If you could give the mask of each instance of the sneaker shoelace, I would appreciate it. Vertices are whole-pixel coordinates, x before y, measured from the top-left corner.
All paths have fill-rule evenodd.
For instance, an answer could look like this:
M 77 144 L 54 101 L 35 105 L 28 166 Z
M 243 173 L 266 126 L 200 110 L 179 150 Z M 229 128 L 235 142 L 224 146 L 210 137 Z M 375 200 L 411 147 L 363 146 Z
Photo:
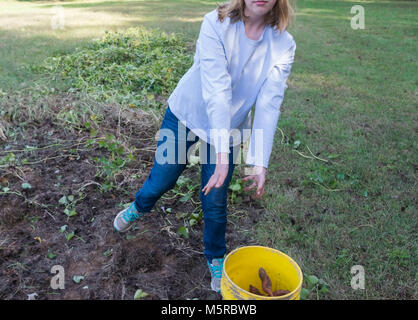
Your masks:
M 136 220 L 140 217 L 135 207 L 134 203 L 132 203 L 129 208 L 128 208 L 123 216 L 124 220 L 127 222 L 132 222 Z

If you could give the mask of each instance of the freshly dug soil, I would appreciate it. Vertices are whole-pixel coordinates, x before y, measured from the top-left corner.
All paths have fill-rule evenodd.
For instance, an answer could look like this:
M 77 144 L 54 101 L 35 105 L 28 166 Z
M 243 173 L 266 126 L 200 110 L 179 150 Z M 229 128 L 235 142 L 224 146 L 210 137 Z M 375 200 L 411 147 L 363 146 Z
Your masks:
M 44 147 L 59 142 L 59 146 L 25 152 L 25 156 L 31 164 L 21 165 L 0 166 L 0 185 L 14 192 L 0 195 L 0 299 L 27 299 L 29 294 L 37 293 L 37 299 L 133 299 L 137 289 L 141 289 L 149 295 L 143 299 L 221 299 L 220 295 L 210 290 L 210 276 L 203 253 L 203 220 L 190 229 L 188 240 L 176 233 L 177 229 L 183 224 L 183 220 L 175 217 L 178 212 L 192 212 L 197 205 L 190 201 L 182 202 L 176 197 L 160 199 L 153 211 L 146 215 L 127 233 L 119 234 L 113 228 L 113 220 L 124 204 L 131 202 L 147 176 L 152 165 L 155 143 L 154 136 L 158 127 L 133 110 L 127 113 L 105 112 L 106 117 L 100 124 L 100 131 L 113 134 L 136 148 L 134 161 L 128 165 L 117 180 L 118 186 L 117 191 L 102 192 L 98 186 L 104 181 L 96 176 L 97 168 L 92 159 L 103 155 L 103 150 L 85 147 L 83 143 L 89 139 L 89 131 L 69 128 L 52 116 L 39 120 L 27 121 L 17 135 L 0 141 L 0 159 L 9 150 L 22 150 L 29 146 Z M 248 197 L 241 206 L 230 206 L 229 213 L 234 223 L 227 226 L 227 245 L 229 251 L 239 246 L 255 244 L 250 235 L 254 220 L 261 210 Z M 65 206 L 58 202 L 65 195 L 73 194 L 76 198 L 80 191 L 85 197 L 75 204 L 77 215 L 69 217 L 63 212 Z M 55 265 L 63 266 L 65 273 L 65 289 L 51 289 L 50 282 L 53 276 L 50 269 Z M 57 114 L 65 108 L 72 108 L 74 102 L 71 96 L 58 96 L 49 101 L 51 109 Z M 184 175 L 194 178 L 200 175 L 198 165 L 185 170 Z M 18 127 L 16 120 L 10 119 L 5 125 Z M 235 218 L 234 212 L 246 212 Z M 74 236 L 69 241 L 66 236 L 73 232 Z M 167 213 L 162 207 L 171 208 L 171 213 Z M 75 155 L 68 151 L 77 148 Z M 23 152 L 14 152 L 18 158 Z M 30 184 L 31 188 L 24 187 L 24 183 Z M 83 276 L 80 281 L 73 276 Z

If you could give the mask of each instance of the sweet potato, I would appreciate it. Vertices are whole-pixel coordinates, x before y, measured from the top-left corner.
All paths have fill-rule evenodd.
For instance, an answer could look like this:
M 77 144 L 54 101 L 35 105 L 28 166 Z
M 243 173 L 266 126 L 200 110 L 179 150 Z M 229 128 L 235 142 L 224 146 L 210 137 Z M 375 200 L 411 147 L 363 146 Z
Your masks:
M 273 296 L 281 296 L 285 295 L 289 293 L 289 291 L 285 290 L 277 290 L 273 292 Z
M 262 288 L 269 296 L 273 296 L 272 288 L 272 284 L 271 280 L 264 269 L 261 266 L 259 269 L 259 276 L 262 282 Z
M 261 293 L 258 288 L 255 287 L 250 284 L 249 291 L 254 294 L 261 295 L 259 296 L 263 296 L 265 295 Z
M 273 292 L 272 289 L 272 284 L 271 280 L 267 274 L 267 273 L 261 266 L 259 269 L 259 278 L 261 279 L 263 291 L 267 293 L 267 295 L 262 293 L 259 289 L 255 287 L 250 284 L 249 289 L 250 292 L 261 296 L 281 296 L 285 295 L 289 293 L 289 291 L 285 290 L 277 290 Z

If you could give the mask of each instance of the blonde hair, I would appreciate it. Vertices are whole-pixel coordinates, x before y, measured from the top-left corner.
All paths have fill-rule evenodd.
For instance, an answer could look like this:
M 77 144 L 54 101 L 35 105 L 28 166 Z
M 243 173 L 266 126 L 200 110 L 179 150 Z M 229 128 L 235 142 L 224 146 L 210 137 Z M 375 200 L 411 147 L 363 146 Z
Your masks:
M 265 15 L 265 23 L 270 26 L 274 29 L 279 29 L 281 33 L 282 31 L 287 29 L 290 23 L 290 19 L 294 16 L 294 12 L 290 4 L 289 0 L 277 0 L 275 4 L 270 13 Z M 232 22 L 236 22 L 239 20 L 244 20 L 244 18 L 249 18 L 244 14 L 245 4 L 245 0 L 230 0 L 230 2 L 225 3 L 221 4 L 217 4 L 218 15 L 218 19 L 223 22 L 225 18 L 229 16 Z

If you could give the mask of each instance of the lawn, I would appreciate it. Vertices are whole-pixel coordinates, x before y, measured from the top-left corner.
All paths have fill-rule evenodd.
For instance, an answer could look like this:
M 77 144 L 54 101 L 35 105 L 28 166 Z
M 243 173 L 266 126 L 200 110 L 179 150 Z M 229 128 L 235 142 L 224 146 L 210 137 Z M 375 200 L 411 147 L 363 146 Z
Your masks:
M 316 1 L 298 0 L 296 8 L 296 18 L 289 30 L 297 44 L 296 56 L 285 97 L 267 177 L 268 181 L 264 198 L 252 205 L 255 210 L 245 211 L 246 206 L 231 204 L 231 224 L 230 249 L 237 245 L 258 244 L 277 248 L 294 258 L 311 281 L 304 280 L 304 288 L 309 290 L 308 299 L 416 299 L 417 295 L 417 168 L 417 65 L 418 3 L 411 1 Z M 156 28 L 168 33 L 181 34 L 190 40 L 189 55 L 193 55 L 193 46 L 198 34 L 203 15 L 214 8 L 217 1 L 208 0 L 86 1 L 53 2 L 0 0 L 0 96 L 19 96 L 13 101 L 30 115 L 32 108 L 40 108 L 38 102 L 32 102 L 32 94 L 44 100 L 46 95 L 58 94 L 61 100 L 48 101 L 49 105 L 66 109 L 69 100 L 79 106 L 89 106 L 90 118 L 78 113 L 84 124 L 81 129 L 69 112 L 59 114 L 60 125 L 43 122 L 42 117 L 33 115 L 37 125 L 53 131 L 65 124 L 74 140 L 95 136 L 91 127 L 96 125 L 96 115 L 116 102 L 123 107 L 131 104 L 130 100 L 95 101 L 97 97 L 86 91 L 86 102 L 72 98 L 70 78 L 52 72 L 40 73 L 39 69 L 26 67 L 40 65 L 49 57 L 73 53 L 109 32 L 123 32 L 132 27 Z M 98 252 L 114 252 L 110 263 L 98 254 L 97 261 L 111 265 L 106 273 L 98 273 L 91 269 L 94 279 L 103 279 L 120 270 L 127 280 L 113 287 L 129 292 L 135 288 L 122 289 L 138 280 L 129 279 L 135 271 L 131 266 L 122 267 L 125 256 L 135 253 L 130 249 L 123 249 L 116 238 L 108 239 L 107 232 L 96 235 L 102 241 L 95 247 L 89 247 L 88 231 L 77 229 L 80 247 Z M 123 188 L 114 190 L 108 194 L 78 187 L 89 195 L 86 201 L 81 195 L 78 203 L 88 202 L 89 206 L 105 203 L 105 214 L 95 213 L 97 228 L 105 224 L 123 200 L 127 200 L 145 173 L 135 168 L 135 162 L 127 162 L 128 173 L 140 175 L 139 179 L 118 181 Z M 37 226 L 47 224 L 40 219 L 46 213 L 39 211 L 39 218 L 27 216 L 17 221 L 0 224 L 0 248 L 4 256 L 16 239 L 21 246 L 32 245 Z M 114 126 L 104 118 L 103 127 L 120 139 L 109 136 L 94 147 L 99 156 L 105 151 L 115 155 L 114 144 L 122 143 L 126 158 L 131 151 L 129 142 L 136 146 L 135 157 L 141 157 L 140 148 L 148 150 L 142 160 L 149 161 L 152 144 L 133 142 L 133 123 L 122 129 L 124 139 L 120 138 Z M 13 295 L 5 289 L 14 283 L 3 279 L 28 279 L 32 276 L 18 258 L 22 253 L 17 248 L 8 261 L 8 273 L 2 275 L 4 285 L 0 285 L 1 296 L 7 298 L 23 298 L 37 282 L 28 280 Z M 1 162 L 9 144 L 23 148 L 27 145 L 43 145 L 45 141 L 25 135 L 33 132 L 7 127 L 8 142 L 0 142 L 0 167 L 12 171 Z M 145 288 L 154 298 L 211 298 L 202 288 L 195 292 L 191 283 L 188 293 L 165 296 L 155 284 Z M 191 179 L 160 202 L 161 207 L 169 207 L 172 199 L 183 199 L 195 187 Z M 351 7 L 359 4 L 365 8 L 365 29 L 351 29 Z M 356 290 L 351 287 L 351 267 L 362 265 L 365 272 L 365 288 Z M 54 237 L 35 253 L 39 255 L 61 252 L 63 264 L 70 249 L 53 248 Z M 64 14 L 64 29 L 51 28 L 55 5 L 61 6 Z M 24 239 L 7 232 L 6 225 L 22 227 L 26 224 L 31 225 Z M 161 262 L 171 265 L 158 250 L 158 243 L 152 249 L 156 260 L 142 268 L 151 270 Z M 98 298 L 93 293 L 93 284 L 89 284 L 91 291 L 87 296 L 74 289 L 71 294 L 60 298 Z M 166 216 L 159 216 L 158 221 L 147 221 L 147 228 L 157 228 L 166 223 Z M 0 209 L 5 211 L 14 198 L 4 192 Z M 52 199 L 62 199 L 58 185 L 55 196 L 41 198 L 43 204 L 52 205 Z M 187 251 L 190 239 L 194 239 L 191 232 L 190 238 L 181 242 L 173 236 L 173 242 Z M 14 171 L 14 180 L 1 170 L 0 177 L 16 184 L 21 173 Z M 82 274 L 83 264 L 68 264 L 74 275 Z M 188 207 L 186 201 L 181 201 L 178 210 L 194 210 L 197 206 Z M 64 206 L 71 211 L 74 206 L 61 202 L 61 207 L 48 207 L 51 213 Z M 87 220 L 79 215 L 74 226 L 80 229 Z M 149 123 L 143 137 L 150 140 L 149 131 L 157 125 Z M 79 150 L 81 160 L 90 161 L 86 150 Z M 88 167 L 82 167 L 86 175 L 93 180 L 95 175 Z M 184 274 L 188 267 L 197 267 L 184 257 Z M 74 260 L 81 259 L 81 253 L 74 244 Z M 59 182 L 73 191 L 71 179 Z M 99 158 L 95 165 L 108 165 L 104 158 Z M 141 112 L 141 106 L 134 105 L 128 110 Z M 64 145 L 71 145 L 64 136 L 58 135 Z M 30 199 L 31 194 L 21 189 L 21 194 Z M 163 286 L 176 281 L 169 277 Z M 151 258 L 138 256 L 136 262 Z M 158 98 L 164 101 L 168 96 L 164 93 Z M 51 158 L 57 155 L 44 153 L 44 157 Z M 54 227 L 56 232 L 64 221 Z M 88 205 L 83 205 L 82 210 L 88 211 Z M 53 172 L 47 175 L 52 182 Z

